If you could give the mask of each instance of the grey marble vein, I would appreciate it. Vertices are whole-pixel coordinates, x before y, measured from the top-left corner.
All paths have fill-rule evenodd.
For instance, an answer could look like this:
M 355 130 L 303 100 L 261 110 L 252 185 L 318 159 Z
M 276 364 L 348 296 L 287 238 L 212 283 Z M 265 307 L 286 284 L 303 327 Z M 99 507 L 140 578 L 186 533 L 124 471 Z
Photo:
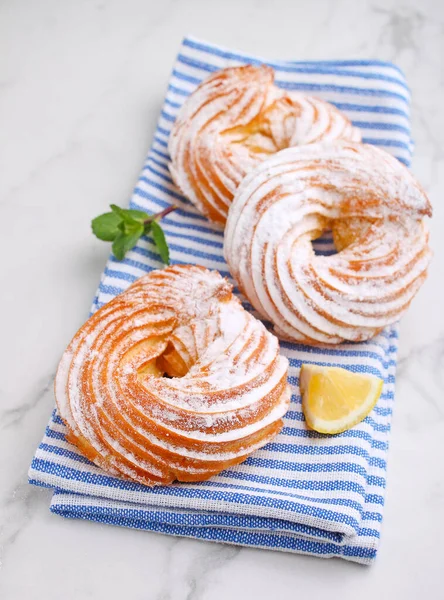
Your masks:
M 52 393 L 55 374 L 54 372 L 46 381 L 43 386 L 32 398 L 9 409 L 0 409 L 0 430 L 15 426 L 21 423 L 23 419 L 27 416 L 29 412 L 36 408 L 47 395 Z

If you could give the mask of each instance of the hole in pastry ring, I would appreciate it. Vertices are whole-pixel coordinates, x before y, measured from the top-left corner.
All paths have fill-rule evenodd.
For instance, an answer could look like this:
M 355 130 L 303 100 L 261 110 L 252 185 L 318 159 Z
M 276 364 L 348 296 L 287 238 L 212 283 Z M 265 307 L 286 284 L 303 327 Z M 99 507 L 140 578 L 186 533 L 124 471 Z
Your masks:
M 232 274 L 247 297 L 261 315 L 274 323 L 276 333 L 285 339 L 312 344 L 337 344 L 343 341 L 361 341 L 373 337 L 384 327 L 398 320 L 406 310 L 425 278 L 431 254 L 428 244 L 428 234 L 422 217 L 431 214 L 431 206 L 426 195 L 407 169 L 396 159 L 384 151 L 370 145 L 338 141 L 284 150 L 262 163 L 243 181 L 230 208 L 224 239 L 224 253 Z M 331 256 L 315 255 L 311 241 L 330 228 L 338 253 Z
M 55 382 L 55 392 L 59 412 L 68 429 L 67 440 L 76 445 L 86 457 L 110 473 L 132 479 L 147 485 L 168 484 L 175 480 L 186 481 L 204 480 L 230 466 L 243 461 L 256 449 L 263 446 L 279 432 L 291 397 L 287 382 L 288 360 L 279 354 L 278 340 L 261 323 L 246 311 L 231 292 L 232 286 L 217 273 L 195 266 L 184 265 L 152 272 L 139 279 L 128 289 L 97 311 L 76 334 L 61 359 Z
M 225 224 L 229 207 L 236 190 L 244 176 L 267 157 L 286 147 L 338 139 L 361 141 L 360 133 L 341 112 L 332 105 L 317 98 L 282 89 L 274 85 L 274 71 L 270 66 L 248 66 L 226 68 L 216 72 L 203 82 L 189 97 L 179 112 L 169 138 L 170 170 L 174 180 L 185 196 L 204 214 L 211 220 L 220 224 Z

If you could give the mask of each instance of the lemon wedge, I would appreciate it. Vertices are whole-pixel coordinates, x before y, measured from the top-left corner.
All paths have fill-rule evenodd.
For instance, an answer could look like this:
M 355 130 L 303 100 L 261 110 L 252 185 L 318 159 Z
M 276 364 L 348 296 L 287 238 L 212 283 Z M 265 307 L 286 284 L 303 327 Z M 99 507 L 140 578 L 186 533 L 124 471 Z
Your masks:
M 311 365 L 302 365 L 300 373 L 300 387 L 302 398 L 302 407 L 307 424 L 312 429 L 321 433 L 334 434 L 340 433 L 352 427 L 361 421 L 370 413 L 380 396 L 384 382 L 378 377 L 367 374 L 356 374 L 342 368 Z

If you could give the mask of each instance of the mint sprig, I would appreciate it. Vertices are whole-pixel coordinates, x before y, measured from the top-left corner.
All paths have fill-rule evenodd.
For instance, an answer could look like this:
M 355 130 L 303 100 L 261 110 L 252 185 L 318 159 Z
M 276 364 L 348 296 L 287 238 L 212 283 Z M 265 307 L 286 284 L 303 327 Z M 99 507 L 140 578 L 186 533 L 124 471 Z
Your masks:
M 169 256 L 169 250 L 164 232 L 158 222 L 162 218 L 178 207 L 171 206 L 156 214 L 150 215 L 142 211 L 130 209 L 125 209 L 113 204 L 110 207 L 112 212 L 105 213 L 92 220 L 91 225 L 94 235 L 99 239 L 104 241 L 113 242 L 112 247 L 113 253 L 118 260 L 122 260 L 127 252 L 134 247 L 141 236 L 151 232 L 153 239 L 155 245 L 163 262 L 168 265 L 170 263 Z

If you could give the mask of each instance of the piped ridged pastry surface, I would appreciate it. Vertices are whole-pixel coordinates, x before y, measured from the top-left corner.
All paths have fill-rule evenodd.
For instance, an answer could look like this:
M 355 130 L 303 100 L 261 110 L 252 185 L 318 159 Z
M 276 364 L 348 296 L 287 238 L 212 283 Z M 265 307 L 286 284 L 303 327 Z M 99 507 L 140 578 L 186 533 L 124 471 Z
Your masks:
M 191 94 L 181 109 L 171 132 L 169 143 L 169 150 L 171 158 L 170 170 L 174 180 L 185 196 L 204 214 L 211 220 L 221 224 L 225 223 L 229 207 L 237 188 L 245 175 L 266 158 L 284 148 L 324 141 L 339 139 L 361 141 L 360 133 L 341 112 L 332 105 L 319 99 L 279 88 L 274 83 L 274 70 L 269 67 L 248 65 L 223 69 L 210 76 Z
M 424 281 L 431 256 L 424 216 L 431 215 L 431 207 L 427 196 L 406 168 L 395 158 L 376 147 L 357 143 L 338 141 L 283 150 L 259 165 L 241 184 L 231 207 L 225 232 L 224 252 L 232 274 L 247 297 L 263 317 L 274 323 L 276 333 L 285 339 L 311 344 L 337 344 L 343 341 L 362 341 L 373 337 L 383 328 L 401 317 Z M 315 255 L 311 242 L 330 228 L 333 232 L 333 239 L 338 253 L 330 256 Z
M 61 359 L 55 383 L 56 398 L 59 412 L 68 427 L 67 439 L 78 447 L 86 457 L 110 473 L 123 476 L 147 485 L 168 484 L 175 480 L 186 481 L 204 480 L 230 466 L 243 461 L 255 450 L 264 445 L 279 432 L 290 400 L 290 391 L 287 382 L 288 360 L 279 354 L 278 340 L 261 323 L 246 311 L 232 293 L 230 284 L 217 273 L 195 266 L 184 265 L 151 272 L 137 281 L 130 288 L 97 311 L 77 333 Z

